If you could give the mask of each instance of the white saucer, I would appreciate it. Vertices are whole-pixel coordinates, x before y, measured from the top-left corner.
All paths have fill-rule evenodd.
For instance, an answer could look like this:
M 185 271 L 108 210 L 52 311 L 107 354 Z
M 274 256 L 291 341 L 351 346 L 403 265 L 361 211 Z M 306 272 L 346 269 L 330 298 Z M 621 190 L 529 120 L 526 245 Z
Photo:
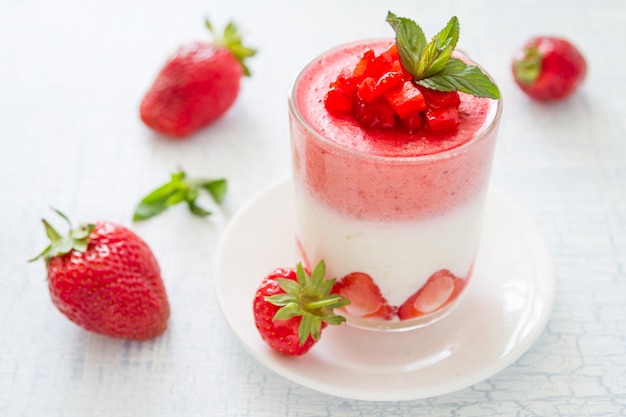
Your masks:
M 487 202 L 484 233 L 472 280 L 460 304 L 446 317 L 428 327 L 406 332 L 376 332 L 344 326 L 330 326 L 325 330 L 319 343 L 303 357 L 287 357 L 274 353 L 262 340 L 255 328 L 252 311 L 252 302 L 255 291 L 263 277 L 278 267 L 293 267 L 298 260 L 295 249 L 292 180 L 286 179 L 264 191 L 251 201 L 232 219 L 225 232 L 217 252 L 216 267 L 216 282 L 217 296 L 223 315 L 241 342 L 257 360 L 285 378 L 320 392 L 352 399 L 379 401 L 412 400 L 441 395 L 465 388 L 492 376 L 518 359 L 537 339 L 547 323 L 553 304 L 555 280 L 551 256 L 541 235 L 531 220 L 510 198 L 496 190 L 490 190 Z

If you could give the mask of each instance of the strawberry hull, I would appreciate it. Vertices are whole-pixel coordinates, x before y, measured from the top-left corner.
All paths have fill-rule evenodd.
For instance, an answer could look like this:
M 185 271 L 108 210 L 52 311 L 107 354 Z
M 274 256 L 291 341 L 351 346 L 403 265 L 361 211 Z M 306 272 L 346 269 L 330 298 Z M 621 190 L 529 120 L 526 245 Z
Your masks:
M 449 271 L 458 280 L 468 280 L 479 243 L 483 203 L 487 189 L 501 108 L 500 101 L 460 94 L 458 129 L 437 133 L 425 129 L 413 134 L 400 130 L 389 131 L 365 129 L 349 116 L 329 114 L 323 103 L 329 84 L 343 71 L 353 68 L 369 47 L 379 54 L 389 48 L 392 40 L 371 40 L 346 45 L 332 50 L 311 62 L 296 78 L 289 96 L 292 153 L 297 213 L 297 237 L 302 257 L 315 263 L 324 258 L 329 274 L 339 279 L 351 273 L 360 272 L 370 275 L 391 308 L 397 310 L 426 285 L 430 277 L 442 270 Z M 349 323 L 375 328 L 409 328 L 424 324 L 453 304 L 454 299 L 444 299 L 440 307 L 418 317 L 401 320 L 396 314 L 389 320 L 368 320 L 346 314 Z M 453 291 L 455 299 L 463 291 Z

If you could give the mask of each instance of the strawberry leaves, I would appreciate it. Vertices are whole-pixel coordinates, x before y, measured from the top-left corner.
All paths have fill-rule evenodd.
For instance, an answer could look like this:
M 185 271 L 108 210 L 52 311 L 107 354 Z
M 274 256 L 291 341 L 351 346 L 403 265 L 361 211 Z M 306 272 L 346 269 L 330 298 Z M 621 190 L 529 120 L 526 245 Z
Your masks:
M 46 234 L 51 243 L 39 254 L 28 261 L 32 262 L 42 258 L 47 262 L 55 257 L 64 255 L 74 250 L 81 252 L 86 252 L 91 232 L 94 230 L 94 225 L 85 223 L 79 225 L 77 228 L 73 229 L 69 218 L 59 210 L 53 208 L 54 211 L 67 222 L 69 229 L 68 235 L 64 236 L 59 233 L 47 220 L 42 219 Z
M 458 42 L 460 30 L 460 26 L 456 16 L 452 17 L 447 24 L 431 41 L 427 42 L 422 30 L 413 20 L 396 16 L 393 12 L 388 12 L 387 21 L 396 33 L 396 42 L 401 61 L 406 70 L 413 76 L 413 82 L 428 88 L 441 91 L 459 91 L 479 97 L 498 99 L 500 95 L 498 88 L 480 68 L 470 65 L 452 56 Z
M 157 215 L 174 205 L 185 202 L 192 214 L 203 217 L 210 216 L 212 212 L 199 206 L 196 201 L 200 195 L 201 190 L 205 192 L 218 204 L 222 202 L 227 190 L 227 183 L 225 179 L 196 179 L 188 180 L 184 171 L 179 171 L 172 174 L 169 182 L 157 188 L 144 197 L 136 207 L 133 217 L 133 221 L 140 221 L 148 219 Z
M 345 322 L 345 318 L 335 314 L 333 310 L 348 305 L 351 301 L 340 295 L 331 293 L 336 279 L 325 279 L 325 263 L 321 260 L 315 267 L 309 276 L 299 262 L 296 268 L 297 281 L 278 277 L 276 281 L 284 293 L 271 296 L 265 298 L 267 302 L 281 307 L 274 316 L 273 320 L 288 320 L 294 317 L 302 316 L 298 330 L 298 338 L 302 346 L 310 335 L 314 340 L 318 340 L 320 336 L 323 322 L 334 325 Z
M 241 65 L 245 76 L 251 76 L 251 72 L 245 63 L 246 58 L 256 55 L 257 50 L 246 46 L 243 43 L 241 34 L 234 22 L 229 22 L 224 29 L 223 33 L 221 36 L 217 34 L 208 18 L 205 18 L 205 25 L 211 34 L 213 35 L 215 44 L 226 47 L 238 61 Z

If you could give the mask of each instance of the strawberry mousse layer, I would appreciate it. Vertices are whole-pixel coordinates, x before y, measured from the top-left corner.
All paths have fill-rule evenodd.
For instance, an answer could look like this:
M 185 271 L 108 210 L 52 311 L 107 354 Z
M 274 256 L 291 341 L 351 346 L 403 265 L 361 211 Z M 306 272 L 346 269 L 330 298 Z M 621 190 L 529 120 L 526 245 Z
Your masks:
M 350 71 L 369 47 L 378 53 L 388 48 L 392 40 L 375 40 L 350 44 L 332 50 L 310 63 L 295 80 L 290 96 L 290 120 L 297 217 L 296 235 L 305 264 L 314 265 L 323 258 L 329 274 L 339 279 L 353 272 L 362 272 L 371 276 L 388 304 L 396 311 L 427 283 L 428 279 L 439 271 L 446 270 L 462 281 L 469 278 L 479 243 L 484 198 L 486 194 L 501 106 L 499 101 L 461 94 L 459 130 L 444 134 L 433 134 L 427 131 L 410 134 L 400 131 L 375 131 L 363 129 L 353 117 L 330 115 L 324 106 L 324 98 L 330 84 L 343 71 Z

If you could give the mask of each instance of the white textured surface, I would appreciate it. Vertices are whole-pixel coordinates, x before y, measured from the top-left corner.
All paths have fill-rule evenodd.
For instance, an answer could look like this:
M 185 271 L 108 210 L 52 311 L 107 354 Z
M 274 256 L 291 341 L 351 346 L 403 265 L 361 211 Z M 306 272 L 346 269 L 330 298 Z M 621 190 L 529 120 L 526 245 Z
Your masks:
M 0 416 L 38 416 L 386 416 L 428 415 L 437 417 L 618 416 L 626 414 L 626 108 L 623 67 L 626 63 L 626 3 L 617 0 L 435 1 L 283 1 L 151 1 L 3 0 L 0 4 L 0 174 L 3 180 L 0 214 Z M 225 223 L 257 190 L 289 173 L 286 91 L 293 75 L 309 59 L 333 45 L 358 38 L 389 35 L 384 19 L 387 10 L 417 19 L 430 36 L 455 13 L 463 26 L 460 47 L 487 68 L 498 82 L 506 100 L 492 181 L 526 208 L 544 233 L 554 256 L 557 278 L 556 304 L 550 323 L 536 344 L 514 364 L 483 383 L 455 393 L 427 400 L 393 403 L 351 401 L 317 393 L 280 378 L 246 354 L 224 322 L 215 303 L 212 275 L 215 249 Z M 117 341 L 85 333 L 60 316 L 49 301 L 42 264 L 25 263 L 46 244 L 39 217 L 52 217 L 49 205 L 60 208 L 77 220 L 107 219 L 131 226 L 150 244 L 160 261 L 173 310 L 170 330 L 160 339 L 145 343 Z M 165 58 L 179 43 L 205 37 L 202 19 L 208 14 L 218 26 L 233 16 L 260 52 L 250 65 L 255 77 L 244 81 L 242 94 L 232 111 L 218 123 L 185 142 L 172 142 L 151 134 L 137 119 L 138 102 Z M 527 37 L 541 32 L 573 38 L 590 60 L 590 74 L 581 92 L 568 101 L 547 107 L 529 102 L 513 84 L 509 72 L 510 55 Z M 138 199 L 180 165 L 193 176 L 226 176 L 231 186 L 223 212 L 207 220 L 194 219 L 178 208 L 144 224 L 132 225 L 129 218 Z

